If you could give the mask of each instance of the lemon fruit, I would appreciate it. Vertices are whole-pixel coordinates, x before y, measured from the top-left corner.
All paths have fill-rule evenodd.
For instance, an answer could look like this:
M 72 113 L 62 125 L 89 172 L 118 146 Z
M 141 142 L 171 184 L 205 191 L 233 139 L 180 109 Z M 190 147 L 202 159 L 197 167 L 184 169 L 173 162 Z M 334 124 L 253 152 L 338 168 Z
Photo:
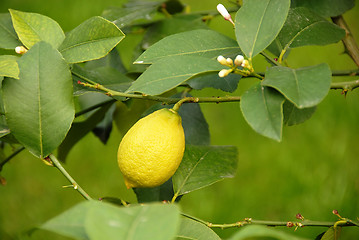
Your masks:
M 119 167 L 124 177 L 127 188 L 140 187 L 153 187 L 161 185 L 169 179 L 176 171 L 182 159 L 185 147 L 185 138 L 180 116 L 174 109 L 160 109 L 137 121 L 124 136 L 119 146 L 117 159 Z

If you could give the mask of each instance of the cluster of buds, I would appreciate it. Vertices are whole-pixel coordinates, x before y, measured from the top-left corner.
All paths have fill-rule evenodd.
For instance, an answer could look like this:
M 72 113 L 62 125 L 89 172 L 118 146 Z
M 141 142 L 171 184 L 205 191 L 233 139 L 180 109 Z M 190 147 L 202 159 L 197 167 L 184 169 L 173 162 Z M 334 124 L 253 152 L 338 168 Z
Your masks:
M 219 77 L 223 77 L 228 76 L 231 72 L 238 73 L 244 76 L 246 76 L 250 75 L 253 71 L 253 69 L 251 65 L 247 59 L 246 59 L 241 55 L 237 55 L 234 61 L 230 58 L 226 58 L 221 55 L 217 57 L 217 61 L 221 64 L 225 66 L 230 67 L 229 69 L 223 69 L 218 73 Z

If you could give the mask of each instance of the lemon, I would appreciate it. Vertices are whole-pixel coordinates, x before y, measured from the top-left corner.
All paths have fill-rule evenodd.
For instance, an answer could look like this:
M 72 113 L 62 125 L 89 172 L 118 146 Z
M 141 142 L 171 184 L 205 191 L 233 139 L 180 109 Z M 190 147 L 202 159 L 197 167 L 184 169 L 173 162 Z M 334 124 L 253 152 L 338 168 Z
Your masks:
M 169 179 L 176 171 L 182 159 L 185 147 L 185 138 L 181 118 L 177 112 L 172 109 L 160 109 L 137 121 L 124 136 L 119 146 L 118 153 L 118 165 L 124 177 L 127 188 L 140 187 L 153 187 L 161 185 Z

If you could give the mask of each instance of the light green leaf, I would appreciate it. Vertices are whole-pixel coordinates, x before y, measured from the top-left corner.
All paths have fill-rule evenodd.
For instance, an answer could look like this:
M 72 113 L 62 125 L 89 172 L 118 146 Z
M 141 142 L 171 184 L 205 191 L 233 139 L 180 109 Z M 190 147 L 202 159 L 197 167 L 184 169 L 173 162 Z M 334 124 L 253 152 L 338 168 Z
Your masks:
M 302 238 L 277 230 L 266 226 L 252 225 L 251 226 L 247 226 L 240 230 L 229 239 L 230 240 L 239 240 L 260 239 L 264 239 L 287 240 L 308 240 L 310 239 Z
M 154 44 L 137 59 L 134 63 L 143 64 L 151 64 L 165 57 L 176 56 L 200 56 L 215 59 L 218 55 L 240 54 L 240 50 L 236 41 L 217 32 L 212 30 L 204 30 L 200 29 L 176 34 L 169 36 Z
M 345 36 L 345 30 L 317 15 L 308 9 L 303 7 L 290 9 L 287 20 L 281 31 L 278 36 L 280 43 L 285 49 L 309 45 L 325 45 L 338 42 Z
M 273 89 L 263 86 L 259 82 L 243 94 L 240 104 L 243 115 L 248 124 L 257 132 L 262 135 L 273 139 L 281 142 L 282 132 L 282 125 L 283 119 L 282 106 L 285 99 L 280 93 Z
M 96 203 L 96 205 L 89 210 L 85 225 L 86 230 L 91 240 L 115 240 L 122 239 L 141 240 L 145 239 L 170 240 L 174 238 L 180 223 L 180 219 L 179 210 L 176 205 L 170 204 L 149 204 L 141 206 L 125 207 L 120 208 L 112 205 Z
M 7 123 L 12 133 L 16 138 L 22 144 L 35 155 L 42 158 L 45 157 L 58 147 L 66 135 L 70 127 L 74 117 L 74 107 L 72 95 L 72 83 L 71 74 L 68 66 L 59 52 L 46 42 L 39 42 L 32 47 L 27 53 L 18 60 L 19 68 L 20 69 L 19 80 L 6 78 L 3 82 L 3 96 Z
M 152 65 L 134 82 L 126 92 L 139 92 L 144 94 L 153 95 L 158 95 L 163 93 L 176 87 L 190 78 L 198 74 L 213 71 L 217 71 L 222 70 L 223 66 L 213 59 L 203 58 L 205 57 L 185 56 L 180 55 L 178 56 L 174 56 L 163 58 Z
M 261 85 L 272 87 L 282 93 L 286 98 L 292 102 L 299 108 L 306 108 L 315 106 L 324 99 L 330 89 L 331 77 L 331 70 L 327 64 L 324 63 L 319 65 L 297 69 L 293 69 L 281 66 L 269 68 Z
M 10 12 L 14 28 L 19 38 L 24 45 L 29 49 L 38 42 L 43 41 L 47 42 L 53 46 L 54 48 L 58 48 L 61 43 L 64 40 L 65 36 L 63 31 L 57 22 L 50 18 L 46 16 L 40 14 L 23 12 L 15 10 L 9 9 Z
M 341 227 L 334 228 L 333 226 L 329 228 L 323 235 L 320 239 L 321 240 L 338 240 L 340 235 L 341 229 Z
M 18 79 L 19 71 L 17 61 L 19 58 L 15 56 L 11 55 L 1 55 L 0 58 L 0 76 L 10 77 L 13 78 Z
M 95 16 L 87 20 L 74 29 L 70 32 L 68 34 L 63 42 L 59 48 L 60 51 L 68 63 L 75 63 L 93 60 L 101 58 L 108 54 L 125 36 L 122 32 L 116 25 L 109 21 L 99 16 Z
M 180 229 L 177 235 L 177 240 L 221 240 L 221 238 L 211 229 L 203 224 L 188 218 L 181 218 L 181 222 Z
M 237 150 L 235 146 L 204 146 L 186 145 L 185 152 L 181 164 L 172 178 L 175 195 L 180 195 L 185 194 L 212 184 L 225 178 L 229 178 L 233 177 L 236 171 L 238 159 Z
M 235 23 L 235 31 L 238 44 L 244 53 L 248 58 L 252 58 L 263 50 L 275 39 L 282 27 L 286 19 L 290 5 L 290 0 L 244 0 L 243 5 L 236 14 Z
M 9 13 L 2 13 L 4 14 L 0 14 L 0 48 L 9 49 L 13 49 L 13 50 L 18 46 L 22 45 L 18 38 L 18 37 L 13 27 L 11 17 Z

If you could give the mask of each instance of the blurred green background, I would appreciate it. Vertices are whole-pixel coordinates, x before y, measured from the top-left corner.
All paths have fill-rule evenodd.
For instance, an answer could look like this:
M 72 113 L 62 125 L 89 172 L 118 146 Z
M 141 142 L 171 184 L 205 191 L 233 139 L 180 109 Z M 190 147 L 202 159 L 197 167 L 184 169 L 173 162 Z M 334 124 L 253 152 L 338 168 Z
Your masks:
M 359 216 L 359 89 L 348 93 L 346 97 L 338 90 L 331 90 L 328 96 L 319 106 L 313 117 L 302 125 L 283 128 L 283 142 L 279 143 L 256 134 L 247 124 L 241 114 L 238 103 L 208 104 L 200 105 L 209 124 L 213 145 L 237 145 L 239 150 L 239 167 L 235 178 L 223 181 L 184 196 L 180 204 L 183 211 L 187 213 L 211 222 L 220 223 L 232 223 L 250 217 L 254 219 L 277 220 L 295 220 L 295 215 L 299 212 L 308 219 L 315 220 L 335 221 L 337 218 L 330 213 L 336 208 L 342 216 L 355 219 Z M 25 150 L 5 166 L 1 174 L 7 181 L 7 186 L 0 186 L 0 239 L 4 240 L 20 238 L 21 233 L 37 226 L 83 200 L 77 192 L 61 187 L 69 182 L 54 168 L 48 167 Z M 107 145 L 103 145 L 93 134 L 88 134 L 70 153 L 65 167 L 85 190 L 95 198 L 107 196 L 119 197 L 131 201 L 135 200 L 134 193 L 125 189 L 120 172 L 117 167 L 116 154 L 121 137 L 115 127 Z M 39 13 L 49 16 L 58 22 L 65 31 L 69 31 L 91 16 L 98 15 L 108 6 L 119 6 L 125 1 L 113 0 L 54 0 L 50 1 L 38 0 L 0 0 L 0 12 L 7 12 L 8 8 Z M 350 58 L 343 53 L 343 45 L 339 43 L 323 47 L 306 47 L 292 50 L 288 60 L 290 65 L 294 67 L 306 66 L 326 62 L 335 70 L 356 69 Z M 344 15 L 356 39 L 359 39 L 359 28 L 357 19 L 359 7 L 357 6 Z M 190 1 L 186 0 L 192 11 L 215 9 L 219 2 L 215 0 Z M 294 232 L 293 229 L 279 228 L 297 235 L 313 239 L 326 228 L 307 227 Z M 211 27 L 229 36 L 233 36 L 233 30 L 229 23 L 218 17 L 211 23 Z M 121 54 L 129 59 L 136 36 L 129 36 L 120 45 Z M 30 239 L 67 239 L 44 231 L 35 231 Z M 359 239 L 359 228 L 344 228 L 341 239 Z M 208 96 L 224 94 L 214 90 L 192 92 L 198 96 Z M 239 95 L 251 84 L 251 80 L 241 82 L 238 89 L 234 94 Z M 236 229 L 216 230 L 222 238 L 229 237 Z M 260 57 L 256 60 L 255 68 L 263 71 L 267 65 Z M 337 78 L 333 81 L 345 81 L 357 79 L 357 77 Z M 228 2 L 221 2 L 228 6 Z

